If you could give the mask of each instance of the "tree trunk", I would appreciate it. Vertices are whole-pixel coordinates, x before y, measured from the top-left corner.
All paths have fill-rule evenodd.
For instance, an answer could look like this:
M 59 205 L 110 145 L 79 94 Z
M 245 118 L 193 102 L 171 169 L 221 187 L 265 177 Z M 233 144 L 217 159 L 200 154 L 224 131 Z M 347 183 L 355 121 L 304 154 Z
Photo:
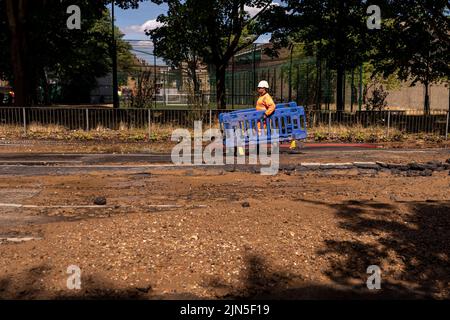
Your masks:
M 224 65 L 216 65 L 216 98 L 217 108 L 221 110 L 222 110 L 226 109 L 226 105 L 225 86 L 226 66 Z
M 192 61 L 194 62 L 189 62 L 188 65 L 190 76 L 193 83 L 193 86 L 194 94 L 198 94 L 200 89 L 199 84 L 199 80 L 197 76 L 197 67 L 198 65 L 196 61 Z
M 425 88 L 425 92 L 424 107 L 424 113 L 428 115 L 430 112 L 430 105 L 429 88 L 429 83 L 427 82 L 424 83 Z
M 48 79 L 47 74 L 45 71 L 46 70 L 41 70 L 41 77 L 43 92 L 43 99 L 42 103 L 47 106 L 48 104 L 49 106 L 51 101 L 50 94 L 50 88 Z
M 13 74 L 13 86 L 15 94 L 15 106 L 30 106 L 32 101 L 32 95 L 33 91 L 31 87 L 31 83 L 29 75 L 29 69 L 27 66 L 27 60 L 26 29 L 26 10 L 27 0 L 6 0 L 6 9 L 9 29 L 11 37 L 11 62 Z
M 344 98 L 343 94 L 344 76 L 344 69 L 342 66 L 338 66 L 337 70 L 337 74 L 336 93 L 336 107 L 338 112 L 343 112 L 344 110 Z

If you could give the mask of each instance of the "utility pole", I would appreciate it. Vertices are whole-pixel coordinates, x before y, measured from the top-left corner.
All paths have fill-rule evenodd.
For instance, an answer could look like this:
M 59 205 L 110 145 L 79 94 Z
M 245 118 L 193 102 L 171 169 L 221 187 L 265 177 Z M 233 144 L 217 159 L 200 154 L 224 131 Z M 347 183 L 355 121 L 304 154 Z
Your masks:
M 118 83 L 117 72 L 117 48 L 115 36 L 115 16 L 114 12 L 115 2 L 116 1 L 112 0 L 112 7 L 111 11 L 112 21 L 112 63 L 113 91 L 113 106 L 115 109 L 120 107 L 119 106 Z

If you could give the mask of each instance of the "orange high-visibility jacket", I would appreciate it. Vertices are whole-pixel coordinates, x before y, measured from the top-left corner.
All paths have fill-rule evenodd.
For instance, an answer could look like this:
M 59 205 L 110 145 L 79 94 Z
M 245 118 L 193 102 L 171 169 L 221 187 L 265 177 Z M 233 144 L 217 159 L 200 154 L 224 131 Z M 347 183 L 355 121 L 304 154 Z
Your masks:
M 256 104 L 256 110 L 261 111 L 265 111 L 266 116 L 270 116 L 275 110 L 275 104 L 271 96 L 267 93 L 262 96 L 259 97 Z

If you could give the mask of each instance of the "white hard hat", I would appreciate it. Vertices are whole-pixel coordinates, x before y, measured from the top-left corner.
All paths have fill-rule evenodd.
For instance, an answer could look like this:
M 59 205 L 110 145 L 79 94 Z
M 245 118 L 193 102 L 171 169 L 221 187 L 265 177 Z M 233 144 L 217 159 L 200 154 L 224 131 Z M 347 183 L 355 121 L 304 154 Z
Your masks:
M 259 88 L 267 88 L 268 90 L 269 86 L 269 85 L 267 81 L 263 80 L 259 82 L 258 87 Z

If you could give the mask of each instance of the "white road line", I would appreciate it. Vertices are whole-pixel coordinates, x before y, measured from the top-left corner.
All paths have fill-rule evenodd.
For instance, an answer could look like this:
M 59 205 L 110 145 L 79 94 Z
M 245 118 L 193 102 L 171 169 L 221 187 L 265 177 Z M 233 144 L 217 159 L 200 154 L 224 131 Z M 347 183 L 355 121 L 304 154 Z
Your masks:
M 71 208 L 76 208 L 80 209 L 85 208 L 97 208 L 95 209 L 104 208 L 125 208 L 136 207 L 138 206 L 126 205 L 69 205 L 28 205 L 24 204 L 6 203 L 0 203 L 0 207 L 9 208 L 39 208 L 48 209 Z M 138 208 L 181 208 L 185 207 L 194 208 L 207 208 L 207 205 L 201 205 L 187 206 L 172 204 L 167 204 L 163 205 L 143 205 Z
M 83 163 L 82 161 L 72 160 L 60 160 L 62 161 L 54 160 L 1 160 L 0 158 L 0 163 L 11 163 L 13 164 L 18 163 L 37 164 L 48 163 L 46 164 L 59 163 Z
M 133 168 L 144 168 L 165 167 L 173 167 L 186 168 L 190 167 L 211 166 L 216 166 L 218 167 L 222 165 L 212 164 L 203 164 L 199 165 L 187 164 L 179 164 L 181 165 L 173 164 L 166 164 L 162 163 L 160 164 L 142 165 L 136 164 L 138 165 L 119 165 L 121 164 L 113 165 L 90 165 L 68 166 L 55 166 L 54 168 L 60 169 L 71 168 L 122 168 L 126 169 Z M 2 165 L 0 164 L 0 167 L 23 167 L 25 166 L 10 164 Z M 0 161 L 1 164 L 2 161 Z

